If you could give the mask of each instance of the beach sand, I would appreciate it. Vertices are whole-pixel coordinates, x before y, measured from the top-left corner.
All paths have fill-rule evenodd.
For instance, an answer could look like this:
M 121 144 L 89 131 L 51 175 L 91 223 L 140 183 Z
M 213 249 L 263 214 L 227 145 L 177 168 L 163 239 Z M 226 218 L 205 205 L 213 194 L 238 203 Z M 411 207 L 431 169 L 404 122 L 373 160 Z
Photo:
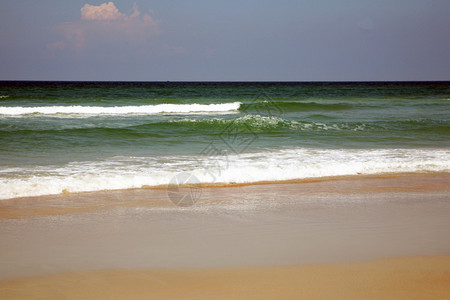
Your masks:
M 24 198 L 0 201 L 0 299 L 7 299 L 128 299 L 204 299 L 219 298 L 265 299 L 450 299 L 450 197 L 450 175 L 446 173 L 432 174 L 404 174 L 376 176 L 355 176 L 250 185 L 203 187 L 199 201 L 192 207 L 177 207 L 170 201 L 164 188 L 153 189 L 149 188 Z
M 450 299 L 450 256 L 438 256 L 436 257 L 415 257 L 382 259 L 365 262 L 338 264 L 256 267 L 217 269 L 173 270 L 112 270 L 77 273 L 70 273 L 4 281 L 0 282 L 0 294 L 3 299 L 209 299 L 409 299 Z

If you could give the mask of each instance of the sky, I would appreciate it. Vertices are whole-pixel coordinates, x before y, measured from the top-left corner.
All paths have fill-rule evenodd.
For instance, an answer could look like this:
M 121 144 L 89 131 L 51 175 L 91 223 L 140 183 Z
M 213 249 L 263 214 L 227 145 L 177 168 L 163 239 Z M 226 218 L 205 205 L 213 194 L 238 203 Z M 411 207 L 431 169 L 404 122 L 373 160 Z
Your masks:
M 79 0 L 16 0 L 0 2 L 0 80 L 160 81 L 369 81 L 450 80 L 450 0 L 445 0 L 242 0 L 215 1 L 197 0 L 107 1 Z

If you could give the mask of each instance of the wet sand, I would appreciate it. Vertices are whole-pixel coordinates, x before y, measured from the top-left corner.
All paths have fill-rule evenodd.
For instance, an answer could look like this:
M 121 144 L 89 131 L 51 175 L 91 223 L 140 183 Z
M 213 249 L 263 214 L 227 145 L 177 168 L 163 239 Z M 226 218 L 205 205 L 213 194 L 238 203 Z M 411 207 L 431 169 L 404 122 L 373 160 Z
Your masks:
M 412 192 L 445 191 L 450 189 L 450 173 L 402 173 L 397 174 L 346 176 L 328 177 L 271 182 L 260 182 L 249 184 L 204 184 L 200 186 L 201 194 L 196 204 L 197 207 L 209 205 L 238 202 L 240 198 L 249 194 L 254 197 L 260 196 L 257 202 L 268 202 L 274 199 L 267 199 L 267 195 L 278 194 L 279 198 L 287 192 L 300 197 L 307 195 L 324 193 L 335 194 L 342 194 L 396 192 Z M 174 207 L 168 196 L 167 186 L 160 187 L 120 190 L 74 193 L 67 193 L 56 195 L 29 197 L 0 200 L 0 219 L 19 218 L 34 216 L 50 216 L 97 211 L 120 207 Z
M 201 188 L 201 197 L 193 207 L 177 207 L 169 200 L 165 189 L 142 189 L 73 194 L 5 200 L 0 201 L 0 295 L 5 299 L 43 297 L 77 299 L 88 295 L 92 298 L 180 298 L 266 298 L 321 299 L 331 298 L 390 299 L 446 299 L 449 284 L 450 224 L 450 175 L 446 173 L 434 174 L 400 174 L 394 175 L 343 177 L 280 183 Z

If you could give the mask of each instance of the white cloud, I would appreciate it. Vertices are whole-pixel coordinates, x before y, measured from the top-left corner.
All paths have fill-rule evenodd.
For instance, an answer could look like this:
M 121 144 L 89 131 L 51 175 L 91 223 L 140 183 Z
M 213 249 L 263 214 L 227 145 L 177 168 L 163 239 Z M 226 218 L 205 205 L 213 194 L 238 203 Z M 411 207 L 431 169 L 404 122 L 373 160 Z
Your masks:
M 149 37 L 159 34 L 159 21 L 155 20 L 148 14 L 142 14 L 134 3 L 131 13 L 128 15 L 119 11 L 113 2 L 108 2 L 97 6 L 86 4 L 81 8 L 81 19 L 76 22 L 68 22 L 60 24 L 55 27 L 56 31 L 64 38 L 64 40 L 49 44 L 47 48 L 56 49 L 55 45 L 61 45 L 66 42 L 72 49 L 82 50 L 94 45 L 100 45 L 105 42 L 112 47 L 115 43 L 134 45 L 142 44 L 149 40 Z M 60 47 L 62 51 L 66 48 Z
M 116 7 L 112 1 L 108 3 L 104 3 L 98 6 L 91 5 L 86 3 L 81 9 L 81 18 L 88 20 L 114 20 L 125 19 L 128 17 L 124 14 L 119 12 L 119 11 Z

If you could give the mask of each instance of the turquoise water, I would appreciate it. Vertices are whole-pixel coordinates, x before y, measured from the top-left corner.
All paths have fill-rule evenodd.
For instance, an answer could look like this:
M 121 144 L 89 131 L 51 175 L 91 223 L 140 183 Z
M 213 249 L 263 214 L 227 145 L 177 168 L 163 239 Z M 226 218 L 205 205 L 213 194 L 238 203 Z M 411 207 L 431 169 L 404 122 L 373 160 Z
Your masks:
M 166 184 L 179 172 L 190 172 L 204 182 L 245 182 L 339 175 L 411 172 L 448 171 L 450 154 L 450 86 L 449 82 L 402 83 L 150 83 L 0 82 L 0 198 L 59 193 L 63 191 L 81 191 L 126 188 Z

